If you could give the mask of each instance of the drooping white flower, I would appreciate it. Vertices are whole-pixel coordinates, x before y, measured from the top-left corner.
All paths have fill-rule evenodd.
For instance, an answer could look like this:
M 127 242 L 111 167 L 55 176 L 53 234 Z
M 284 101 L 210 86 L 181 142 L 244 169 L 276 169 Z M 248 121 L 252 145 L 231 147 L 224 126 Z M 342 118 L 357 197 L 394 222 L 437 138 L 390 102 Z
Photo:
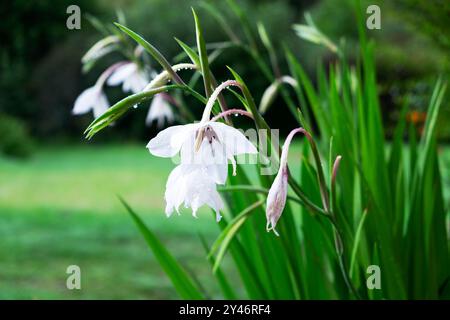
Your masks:
M 209 175 L 206 169 L 201 166 L 194 166 L 181 164 L 174 169 L 170 174 L 166 186 L 165 196 L 166 204 L 166 215 L 170 216 L 175 209 L 179 214 L 179 207 L 183 204 L 186 208 L 191 207 L 193 216 L 196 217 L 197 210 L 204 205 L 211 207 L 216 213 L 216 220 L 219 221 L 221 217 L 220 212 L 224 207 L 222 199 L 216 189 L 216 185 L 213 179 Z
M 149 82 L 146 72 L 135 63 L 133 62 L 128 62 L 115 70 L 112 74 L 108 79 L 107 84 L 113 86 L 122 84 L 122 91 L 127 92 L 138 93 L 142 91 Z
M 81 93 L 77 98 L 73 107 L 72 112 L 74 115 L 78 115 L 87 113 L 92 110 L 95 118 L 97 118 L 106 111 L 109 107 L 109 103 L 106 96 L 103 92 L 102 87 L 97 85 L 95 85 L 89 88 L 88 88 Z
M 210 177 L 218 184 L 224 184 L 228 174 L 228 161 L 232 162 L 234 175 L 236 171 L 236 163 L 234 157 L 243 154 L 256 154 L 257 151 L 253 144 L 238 130 L 228 125 L 210 120 L 210 113 L 215 100 L 222 89 L 231 84 L 226 82 L 217 88 L 211 96 L 205 108 L 202 119 L 199 123 L 173 126 L 166 129 L 160 132 L 148 143 L 147 147 L 153 155 L 161 157 L 172 157 L 179 153 L 181 157 L 181 163 L 188 165 L 201 165 L 206 169 Z
M 72 111 L 73 115 L 78 115 L 87 113 L 92 110 L 96 119 L 105 112 L 109 107 L 109 103 L 107 98 L 103 91 L 103 86 L 106 81 L 111 75 L 116 70 L 124 65 L 123 61 L 114 64 L 106 69 L 100 76 L 96 82 L 94 86 L 88 88 L 81 93 L 77 98 L 74 104 Z
M 228 160 L 233 164 L 233 175 L 235 171 L 236 162 L 235 164 L 234 156 L 242 154 L 256 154 L 257 150 L 249 140 L 238 130 L 225 124 L 216 122 L 200 122 L 200 123 L 172 126 L 162 131 L 148 143 L 147 147 L 153 155 L 163 157 L 172 157 L 180 152 L 182 164 L 197 165 L 202 165 L 217 184 L 224 184 L 226 180 L 228 172 Z
M 238 130 L 223 123 L 215 122 L 220 116 L 210 119 L 210 114 L 215 101 L 222 90 L 230 85 L 239 85 L 234 81 L 227 81 L 216 88 L 205 107 L 201 122 L 182 125 L 172 126 L 158 133 L 156 137 L 150 140 L 147 146 L 151 154 L 162 157 L 172 157 L 179 153 L 181 157 L 181 164 L 173 170 L 168 179 L 165 196 L 166 204 L 166 214 L 170 215 L 174 210 L 178 211 L 181 204 L 192 208 L 194 217 L 200 206 L 207 205 L 214 209 L 218 221 L 220 218 L 220 211 L 223 207 L 223 203 L 216 189 L 216 184 L 224 184 L 227 178 L 229 160 L 233 166 L 233 175 L 236 171 L 236 164 L 234 156 L 241 154 L 254 154 L 258 151 L 248 139 Z M 158 78 L 153 81 L 163 81 Z M 223 111 L 223 115 L 228 113 Z M 247 113 L 241 110 L 243 114 Z
M 164 125 L 165 122 L 170 123 L 174 121 L 174 115 L 171 107 L 168 101 L 167 93 L 159 93 L 153 97 L 146 119 L 146 125 L 150 126 L 155 120 L 157 123 L 157 127 L 160 128 Z
M 307 135 L 310 135 L 302 128 L 298 128 L 291 131 L 287 137 L 283 146 L 280 161 L 279 171 L 278 172 L 269 191 L 266 203 L 266 213 L 267 225 L 266 227 L 267 231 L 273 231 L 278 237 L 278 233 L 275 228 L 278 221 L 285 207 L 288 188 L 288 179 L 289 175 L 288 170 L 288 156 L 290 144 L 295 134 L 301 132 Z

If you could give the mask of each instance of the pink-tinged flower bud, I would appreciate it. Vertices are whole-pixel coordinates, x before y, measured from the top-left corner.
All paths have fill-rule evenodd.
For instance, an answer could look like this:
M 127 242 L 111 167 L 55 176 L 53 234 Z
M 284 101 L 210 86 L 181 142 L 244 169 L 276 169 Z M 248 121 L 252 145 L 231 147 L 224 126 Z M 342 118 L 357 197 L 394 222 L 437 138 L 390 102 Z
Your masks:
M 288 180 L 288 173 L 287 166 L 283 166 L 285 167 L 281 167 L 269 191 L 266 204 L 266 213 L 267 223 L 266 230 L 269 231 L 273 230 L 276 235 L 279 235 L 275 228 L 276 225 L 284 209 L 286 201 L 287 194 Z
M 309 133 L 302 128 L 297 128 L 290 132 L 283 146 L 280 161 L 280 166 L 277 174 L 269 191 L 266 204 L 266 216 L 267 220 L 266 231 L 273 231 L 277 236 L 279 235 L 275 228 L 278 221 L 284 209 L 286 203 L 288 184 L 288 170 L 287 161 L 290 144 L 295 134 L 301 132 L 309 137 Z

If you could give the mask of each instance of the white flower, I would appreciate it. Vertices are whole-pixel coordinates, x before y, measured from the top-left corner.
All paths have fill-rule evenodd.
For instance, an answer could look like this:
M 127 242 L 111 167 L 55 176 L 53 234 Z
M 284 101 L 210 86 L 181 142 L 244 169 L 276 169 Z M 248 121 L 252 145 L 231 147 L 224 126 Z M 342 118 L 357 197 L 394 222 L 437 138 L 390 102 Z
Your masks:
M 146 125 L 150 126 L 155 120 L 157 123 L 157 127 L 160 128 L 163 126 L 165 121 L 169 123 L 173 122 L 174 118 L 174 115 L 170 105 L 167 100 L 164 93 L 159 94 L 155 95 L 151 103 L 146 119 Z
M 209 120 L 212 107 L 221 90 L 231 85 L 235 85 L 236 81 L 226 81 L 216 88 L 212 94 L 205 108 L 201 121 L 198 123 L 174 126 L 168 128 L 162 131 L 148 143 L 147 147 L 151 154 L 162 157 L 172 157 L 180 152 L 181 160 L 181 164 L 200 165 L 204 167 L 212 179 L 218 184 L 224 184 L 228 174 L 228 161 L 231 161 L 233 168 L 233 176 L 236 172 L 236 164 L 234 156 L 242 154 L 256 154 L 257 151 L 253 144 L 238 130 L 223 123 L 215 122 Z
M 76 99 L 72 113 L 76 115 L 84 114 L 92 110 L 95 118 L 96 118 L 103 114 L 109 107 L 109 103 L 106 96 L 102 90 L 102 85 L 97 84 L 83 91 Z
M 199 165 L 203 166 L 214 181 L 219 184 L 224 184 L 226 180 L 228 172 L 228 159 L 233 163 L 233 174 L 235 174 L 236 163 L 233 157 L 240 154 L 256 154 L 257 150 L 253 145 L 239 130 L 222 123 L 208 121 L 192 124 L 172 126 L 158 133 L 156 137 L 150 140 L 147 147 L 153 155 L 161 157 L 172 157 L 180 152 L 182 164 L 195 165 Z
M 172 157 L 179 153 L 181 157 L 181 164 L 173 170 L 168 179 L 165 196 L 166 202 L 166 214 L 169 215 L 183 203 L 187 207 L 192 207 L 194 217 L 197 209 L 205 203 L 216 211 L 217 219 L 221 218 L 219 212 L 223 207 L 223 203 L 216 189 L 216 184 L 224 184 L 227 178 L 228 170 L 228 161 L 232 162 L 234 175 L 236 171 L 236 164 L 234 156 L 241 154 L 256 154 L 257 150 L 249 140 L 238 130 L 223 123 L 216 122 L 210 119 L 211 110 L 221 90 L 231 85 L 237 85 L 237 82 L 231 80 L 223 83 L 215 89 L 206 105 L 201 122 L 182 125 L 172 126 L 160 132 L 148 143 L 147 147 L 151 154 L 162 157 Z
M 193 216 L 196 217 L 197 210 L 203 205 L 207 205 L 212 208 L 213 208 L 216 213 L 216 220 L 219 221 L 221 217 L 220 212 L 224 207 L 222 199 L 216 189 L 216 184 L 210 177 L 206 169 L 200 166 L 179 165 L 173 170 L 169 176 L 166 186 L 165 198 L 166 202 L 166 213 L 169 217 L 175 209 L 179 213 L 179 208 L 183 203 L 186 208 L 191 207 Z
M 129 92 L 138 93 L 142 91 L 145 87 L 148 84 L 149 80 L 144 70 L 138 67 L 137 63 L 131 62 L 122 65 L 115 70 L 107 80 L 107 84 L 111 86 L 122 84 L 122 88 L 124 92 Z
M 76 99 L 72 113 L 76 115 L 83 114 L 93 110 L 94 116 L 96 119 L 105 112 L 109 107 L 109 103 L 106 96 L 103 91 L 104 84 L 109 77 L 118 69 L 129 62 L 120 61 L 114 64 L 109 67 L 100 75 L 95 84 L 95 85 L 87 89 L 80 94 Z

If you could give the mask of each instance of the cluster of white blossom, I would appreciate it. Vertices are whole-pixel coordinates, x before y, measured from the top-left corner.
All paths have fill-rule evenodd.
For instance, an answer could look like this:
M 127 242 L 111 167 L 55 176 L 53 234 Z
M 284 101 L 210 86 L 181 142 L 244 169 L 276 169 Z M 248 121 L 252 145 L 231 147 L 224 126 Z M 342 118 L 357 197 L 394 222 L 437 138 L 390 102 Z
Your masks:
M 139 93 L 144 90 L 151 80 L 151 75 L 155 75 L 155 72 L 150 72 L 138 64 L 137 61 L 122 61 L 114 64 L 105 70 L 99 77 L 94 86 L 88 88 L 81 93 L 75 101 L 72 113 L 76 115 L 84 114 L 92 111 L 96 119 L 105 112 L 110 106 L 103 89 L 105 85 L 114 86 L 122 85 L 122 89 L 124 93 Z M 160 129 L 166 122 L 171 124 L 174 120 L 174 114 L 170 102 L 172 99 L 167 93 L 156 94 L 152 101 L 147 115 L 145 123 L 150 126 L 155 121 Z M 104 47 L 97 44 L 104 40 L 101 40 L 88 51 L 89 56 L 99 56 Z M 139 56 L 142 50 L 134 50 Z
M 148 143 L 147 147 L 152 155 L 163 157 L 173 157 L 179 154 L 181 161 L 179 165 L 173 169 L 168 178 L 165 191 L 166 213 L 169 217 L 175 210 L 178 214 L 181 205 L 192 209 L 192 214 L 196 217 L 198 209 L 204 205 L 211 207 L 216 213 L 217 222 L 221 217 L 220 211 L 224 209 L 224 204 L 217 190 L 217 185 L 225 185 L 228 175 L 228 166 L 230 161 L 233 168 L 233 175 L 237 174 L 235 156 L 246 154 L 258 154 L 257 148 L 238 129 L 221 122 L 216 121 L 226 114 L 226 111 L 211 119 L 211 110 L 221 91 L 232 85 L 239 86 L 236 81 L 228 80 L 219 85 L 211 95 L 205 107 L 201 120 L 198 122 L 172 126 L 161 131 Z M 94 85 L 81 93 L 76 100 L 72 112 L 77 115 L 93 111 L 95 119 L 99 117 L 110 107 L 103 89 L 105 84 L 112 86 L 122 85 L 123 92 L 138 93 L 164 85 L 170 78 L 166 70 L 150 78 L 149 73 L 135 61 L 122 61 L 112 65 L 103 72 Z M 287 160 L 288 148 L 293 136 L 300 129 L 296 129 L 289 135 L 283 148 L 279 171 L 268 194 L 266 206 L 267 230 L 272 230 L 277 234 L 275 227 L 285 206 L 287 194 L 288 177 Z M 155 121 L 160 129 L 166 122 L 173 122 L 175 117 L 169 102 L 173 99 L 164 91 L 154 96 L 145 121 L 148 126 Z M 193 64 L 180 64 L 172 67 L 174 71 L 189 68 L 196 68 Z M 96 44 L 87 54 L 96 56 L 94 51 L 105 49 L 100 45 Z M 140 54 L 143 50 L 134 50 Z

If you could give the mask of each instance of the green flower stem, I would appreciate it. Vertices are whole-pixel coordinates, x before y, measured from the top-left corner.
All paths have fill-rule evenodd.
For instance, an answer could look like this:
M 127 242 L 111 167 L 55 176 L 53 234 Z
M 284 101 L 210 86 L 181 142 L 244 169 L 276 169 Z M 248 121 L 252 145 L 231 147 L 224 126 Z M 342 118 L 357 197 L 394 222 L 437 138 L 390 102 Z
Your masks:
M 254 187 L 250 185 L 232 185 L 234 186 L 230 186 L 222 187 L 218 188 L 218 191 L 223 192 L 230 192 L 245 191 L 258 193 L 267 194 L 269 193 L 269 189 Z M 302 200 L 292 196 L 288 195 L 287 199 L 298 203 L 302 205 L 306 206 L 304 202 Z
M 226 118 L 230 115 L 243 115 L 248 117 L 252 119 L 252 120 L 254 119 L 252 114 L 249 112 L 242 109 L 229 109 L 227 110 L 222 112 L 210 119 L 212 120 L 209 121 L 213 122 L 218 120 L 221 118 Z
M 347 287 L 350 291 L 357 299 L 361 299 L 361 298 L 354 286 L 349 276 L 348 269 L 345 263 L 345 260 L 343 255 L 344 251 L 344 244 L 343 240 L 342 233 L 336 222 L 334 215 L 328 215 L 329 220 L 333 226 L 334 233 L 335 247 L 338 259 L 340 269 L 345 283 Z
M 220 107 L 223 113 L 224 112 L 228 110 L 228 108 L 225 99 L 222 93 L 221 92 L 218 96 L 218 99 Z M 213 90 L 218 86 L 217 81 L 211 71 L 210 70 L 211 78 L 211 85 L 213 86 Z M 228 125 L 233 126 L 233 123 L 230 117 L 226 116 L 225 115 L 225 120 Z
M 330 206 L 328 192 L 325 179 L 322 165 L 316 144 L 310 133 L 305 130 L 303 130 L 303 132 L 307 138 L 311 146 L 311 147 L 313 154 L 314 159 L 316 163 L 318 180 L 319 181 L 319 185 L 324 211 L 328 214 L 330 214 Z
M 288 182 L 291 188 L 301 200 L 305 206 L 306 207 L 314 214 L 319 214 L 326 215 L 324 210 L 316 205 L 310 200 L 309 199 L 295 180 L 289 174 Z
M 330 191 L 332 200 L 331 204 L 329 208 L 329 213 L 327 216 L 329 220 L 333 226 L 334 234 L 334 241 L 340 269 L 345 283 L 348 288 L 358 300 L 360 297 L 352 282 L 350 278 L 349 271 L 345 263 L 344 255 L 344 244 L 342 232 L 337 223 L 336 218 L 334 211 L 334 204 L 336 203 L 335 186 L 336 178 L 342 156 L 338 155 L 334 163 L 331 175 Z

